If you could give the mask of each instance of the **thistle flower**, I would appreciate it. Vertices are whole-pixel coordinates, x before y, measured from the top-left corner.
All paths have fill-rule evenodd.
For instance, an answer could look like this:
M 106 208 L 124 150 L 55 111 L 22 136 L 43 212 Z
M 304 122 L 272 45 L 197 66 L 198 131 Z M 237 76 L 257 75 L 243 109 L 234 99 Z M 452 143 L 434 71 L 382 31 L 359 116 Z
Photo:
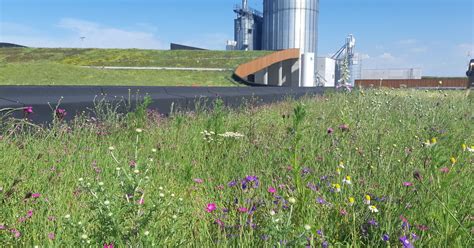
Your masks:
M 205 209 L 206 212 L 210 213 L 216 210 L 216 208 L 217 208 L 215 203 L 211 203 L 207 204 L 207 205 Z
M 58 118 L 59 120 L 63 120 L 67 114 L 66 110 L 64 109 L 58 108 L 58 110 L 57 108 L 55 112 L 56 118 Z
M 351 179 L 351 177 L 350 176 L 346 176 L 343 180 L 343 184 L 344 183 L 348 185 L 351 185 L 352 184 Z
M 374 213 L 378 213 L 379 211 L 376 207 L 376 206 L 371 205 L 368 207 L 371 212 Z
M 370 205 L 371 201 L 371 199 L 370 195 L 365 195 L 364 199 L 364 203 L 368 205 Z

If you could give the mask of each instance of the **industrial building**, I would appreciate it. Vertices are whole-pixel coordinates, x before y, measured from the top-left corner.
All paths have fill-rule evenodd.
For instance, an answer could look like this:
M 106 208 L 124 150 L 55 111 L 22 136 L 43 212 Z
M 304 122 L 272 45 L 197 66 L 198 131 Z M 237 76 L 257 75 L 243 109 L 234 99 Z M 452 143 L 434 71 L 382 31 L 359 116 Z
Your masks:
M 275 64 L 271 64 L 245 77 L 254 83 L 266 85 L 271 84 L 285 86 L 290 86 L 311 87 L 316 86 L 315 76 L 318 33 L 319 0 L 263 0 L 263 13 L 249 7 L 248 0 L 242 0 L 242 5 L 234 7 L 234 12 L 238 15 L 234 21 L 234 41 L 227 41 L 226 50 L 273 50 L 278 51 L 292 49 L 298 49 L 299 56 L 285 61 L 281 60 L 275 61 Z M 292 54 L 297 50 L 292 50 Z

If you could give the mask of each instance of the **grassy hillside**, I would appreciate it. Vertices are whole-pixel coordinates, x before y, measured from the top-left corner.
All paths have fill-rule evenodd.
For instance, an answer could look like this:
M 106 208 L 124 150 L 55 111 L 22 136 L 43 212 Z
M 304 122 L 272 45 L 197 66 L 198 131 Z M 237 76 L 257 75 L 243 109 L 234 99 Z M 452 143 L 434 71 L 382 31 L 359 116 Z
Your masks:
M 241 64 L 269 53 L 270 52 L 214 51 L 175 51 L 153 50 L 123 49 L 63 49 L 41 48 L 5 48 L 0 50 L 0 85 L 141 85 L 172 86 L 176 85 L 223 86 L 229 86 L 234 85 L 230 79 L 232 72 L 202 72 L 180 71 L 109 71 L 78 67 L 87 65 L 98 66 L 135 66 L 178 67 L 217 68 L 226 68 L 233 69 Z

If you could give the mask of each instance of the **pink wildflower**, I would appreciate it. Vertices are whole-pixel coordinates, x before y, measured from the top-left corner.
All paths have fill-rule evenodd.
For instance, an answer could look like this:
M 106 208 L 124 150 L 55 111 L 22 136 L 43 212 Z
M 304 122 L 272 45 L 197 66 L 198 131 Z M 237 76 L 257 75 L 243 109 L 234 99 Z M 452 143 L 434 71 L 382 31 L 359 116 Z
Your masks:
M 194 178 L 196 179 L 193 179 L 194 182 L 200 184 L 204 182 L 204 180 L 199 178 Z
M 328 134 L 332 134 L 334 131 L 334 129 L 332 128 L 328 128 L 327 131 Z
M 49 232 L 48 237 L 50 240 L 54 240 L 55 238 L 55 234 L 54 233 L 50 233 Z
M 440 171 L 443 173 L 449 173 L 450 171 L 451 170 L 447 167 L 442 167 L 444 168 L 440 168 Z
M 242 213 L 244 213 L 248 212 L 248 209 L 244 207 L 240 207 L 239 209 L 238 207 L 238 211 Z
M 38 198 L 42 195 L 39 193 L 34 193 L 30 196 L 32 196 L 32 198 Z
M 25 115 L 33 113 L 33 107 L 31 106 L 26 106 L 28 107 L 24 107 L 23 110 L 24 114 L 27 114 Z
M 408 187 L 413 186 L 413 183 L 409 182 L 403 182 L 403 186 Z
M 106 243 L 105 242 L 103 248 L 114 248 L 114 247 L 113 243 L 108 244 Z
M 207 204 L 207 205 L 205 210 L 209 213 L 210 213 L 216 210 L 216 208 L 217 208 L 215 203 L 211 203 Z
M 21 235 L 21 233 L 16 229 L 11 229 L 11 234 L 12 232 L 15 238 L 19 238 Z
M 347 211 L 344 209 L 340 209 L 340 214 L 344 216 L 347 215 Z
M 64 118 L 67 114 L 66 110 L 64 109 L 59 108 L 57 109 L 56 110 L 56 117 L 61 120 L 64 119 Z
M 27 213 L 27 218 L 31 218 L 33 215 L 33 210 L 29 210 Z
M 0 230 L 5 230 L 6 228 L 4 225 L 0 225 Z
M 140 205 L 143 205 L 144 203 L 144 199 L 142 198 L 140 199 L 139 199 L 137 203 Z
M 272 187 L 269 187 L 268 190 L 268 192 L 272 194 L 276 193 L 276 189 Z
M 224 227 L 225 226 L 223 221 L 219 219 L 218 219 L 214 222 L 217 224 L 221 227 Z
M 349 126 L 347 124 L 343 124 L 338 127 L 342 130 L 341 131 L 345 132 L 343 131 L 349 131 Z

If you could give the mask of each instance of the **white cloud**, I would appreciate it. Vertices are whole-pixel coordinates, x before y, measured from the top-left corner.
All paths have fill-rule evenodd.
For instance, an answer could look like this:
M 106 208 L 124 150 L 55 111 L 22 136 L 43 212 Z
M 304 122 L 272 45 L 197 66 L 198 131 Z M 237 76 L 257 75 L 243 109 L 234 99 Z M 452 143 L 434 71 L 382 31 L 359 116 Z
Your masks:
M 81 37 L 85 37 L 83 47 L 106 48 L 136 48 L 157 49 L 164 48 L 164 44 L 151 32 L 137 31 L 132 31 L 111 27 L 103 26 L 97 23 L 77 19 L 65 18 L 60 21 L 58 26 L 72 32 L 77 38 Z
M 377 57 L 384 60 L 393 60 L 397 59 L 390 53 L 386 52 L 382 54 Z
M 401 40 L 397 42 L 398 44 L 403 45 L 413 45 L 418 43 L 419 42 L 415 39 L 404 39 L 406 40 Z
M 2 32 L 2 41 L 11 42 L 33 47 L 76 47 L 99 48 L 132 48 L 155 49 L 163 49 L 167 46 L 151 31 L 130 30 L 119 28 L 105 26 L 101 24 L 84 20 L 69 18 L 65 18 L 60 20 L 56 27 L 61 29 L 59 33 L 67 33 L 61 36 L 52 36 L 43 32 L 34 29 L 30 27 L 22 26 L 23 32 L 13 32 L 11 28 Z M 80 37 L 86 37 L 82 42 Z M 1 24 L 2 29 L 5 24 Z M 150 26 L 146 29 L 150 30 Z

